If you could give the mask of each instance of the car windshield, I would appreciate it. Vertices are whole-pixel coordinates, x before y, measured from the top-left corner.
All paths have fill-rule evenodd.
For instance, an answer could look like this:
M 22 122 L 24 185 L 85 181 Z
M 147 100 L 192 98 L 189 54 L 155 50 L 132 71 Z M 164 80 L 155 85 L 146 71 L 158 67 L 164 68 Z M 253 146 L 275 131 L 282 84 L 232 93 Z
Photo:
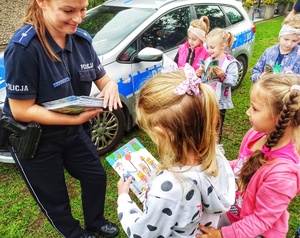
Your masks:
M 102 55 L 114 48 L 127 36 L 148 18 L 154 13 L 155 9 L 128 8 L 115 7 L 105 6 L 100 6 L 88 12 L 87 16 L 80 25 L 79 27 L 85 30 L 90 33 L 93 38 L 93 44 L 96 51 L 98 55 Z

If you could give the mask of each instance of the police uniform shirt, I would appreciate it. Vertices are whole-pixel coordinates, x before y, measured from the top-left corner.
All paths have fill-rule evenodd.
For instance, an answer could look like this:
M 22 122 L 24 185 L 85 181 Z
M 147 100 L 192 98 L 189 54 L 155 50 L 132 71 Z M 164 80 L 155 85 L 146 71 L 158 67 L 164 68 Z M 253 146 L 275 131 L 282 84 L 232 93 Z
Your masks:
M 50 35 L 51 34 L 47 34 L 47 38 L 51 47 L 61 60 L 55 62 L 50 59 L 43 48 L 32 25 L 25 25 L 16 32 L 12 38 L 5 52 L 6 86 L 7 98 L 26 100 L 27 99 L 36 99 L 36 103 L 40 105 L 44 102 L 50 101 L 73 95 L 81 96 L 82 95 L 89 95 L 93 81 L 103 77 L 106 73 L 99 60 L 91 44 L 92 40 L 88 33 L 79 29 L 72 35 L 67 35 L 66 47 L 64 49 L 60 48 Z M 4 112 L 12 115 L 6 99 L 4 108 Z

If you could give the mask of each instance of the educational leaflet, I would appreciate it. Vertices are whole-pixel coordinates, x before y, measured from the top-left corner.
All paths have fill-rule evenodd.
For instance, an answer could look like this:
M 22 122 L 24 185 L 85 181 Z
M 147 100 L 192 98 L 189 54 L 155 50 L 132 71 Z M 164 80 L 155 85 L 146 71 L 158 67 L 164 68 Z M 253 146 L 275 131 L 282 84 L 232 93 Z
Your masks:
M 133 177 L 130 187 L 132 191 L 142 203 L 143 203 L 148 185 L 154 177 L 156 173 L 156 168 L 158 167 L 159 163 L 141 143 L 135 138 L 130 141 L 114 152 L 105 158 L 108 162 L 119 175 L 119 176 L 125 180 L 130 177 Z
M 99 98 L 87 96 L 70 96 L 64 98 L 48 102 L 42 104 L 45 108 L 49 110 L 67 114 L 80 114 L 80 113 L 85 111 L 103 107 L 103 98 Z
M 277 61 L 274 65 L 275 66 L 272 66 L 269 64 L 267 62 L 264 68 L 264 72 L 266 73 L 270 73 L 273 74 L 280 73 L 281 71 L 281 67 L 278 63 Z M 287 73 L 289 72 L 284 72 Z
M 210 81 L 216 78 L 217 78 L 217 76 L 214 70 L 214 68 L 219 66 L 219 60 L 214 60 L 212 61 L 211 61 L 207 67 L 206 74 L 208 81 Z
M 222 84 L 219 80 L 214 70 L 214 68 L 219 66 L 219 60 L 212 60 L 207 67 L 206 71 L 206 75 L 208 82 L 209 85 L 215 90 L 216 94 L 217 101 L 219 102 L 221 96 Z

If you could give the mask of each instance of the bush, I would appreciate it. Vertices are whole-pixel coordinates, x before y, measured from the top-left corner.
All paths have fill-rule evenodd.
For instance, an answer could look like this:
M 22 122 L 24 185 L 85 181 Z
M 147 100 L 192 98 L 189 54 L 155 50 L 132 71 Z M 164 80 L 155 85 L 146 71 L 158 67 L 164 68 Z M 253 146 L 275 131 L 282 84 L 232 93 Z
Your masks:
M 264 0 L 263 3 L 265 5 L 274 5 L 275 4 L 275 0 Z
M 247 1 L 243 2 L 243 7 L 245 7 L 249 8 L 254 5 L 254 1 L 252 0 L 245 0 Z

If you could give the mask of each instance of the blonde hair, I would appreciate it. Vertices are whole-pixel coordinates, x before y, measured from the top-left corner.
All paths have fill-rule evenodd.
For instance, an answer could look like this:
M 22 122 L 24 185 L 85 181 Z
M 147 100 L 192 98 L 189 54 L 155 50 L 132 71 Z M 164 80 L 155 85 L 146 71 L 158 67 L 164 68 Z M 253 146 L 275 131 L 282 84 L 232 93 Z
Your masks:
M 23 24 L 30 24 L 34 25 L 37 35 L 46 53 L 52 61 L 60 61 L 59 57 L 57 56 L 51 47 L 46 37 L 46 28 L 43 15 L 42 10 L 37 3 L 36 0 L 31 0 L 27 10 L 27 13 L 23 21 Z M 49 0 L 44 0 L 47 1 Z
M 289 25 L 289 26 L 294 28 L 296 29 L 300 29 L 300 15 L 299 13 L 294 15 L 289 16 L 289 15 L 283 20 L 282 25 Z
M 220 43 L 225 43 L 228 49 L 227 50 L 228 53 L 231 49 L 234 41 L 234 37 L 233 33 L 220 28 L 215 28 L 211 30 L 206 37 L 207 40 L 214 38 L 215 39 L 219 39 Z
M 210 26 L 210 22 L 208 17 L 207 16 L 203 16 L 199 19 L 196 19 L 191 21 L 190 24 L 190 26 L 203 30 L 206 34 L 208 33 Z
M 297 151 L 300 155 L 300 90 L 291 90 L 292 85 L 300 85 L 300 76 L 295 74 L 287 74 L 281 73 L 279 74 L 268 74 L 262 75 L 260 79 L 252 86 L 251 93 L 254 93 L 256 97 L 263 101 L 265 103 L 266 109 L 270 111 L 270 114 L 273 118 L 279 116 L 278 122 L 269 136 L 265 145 L 268 149 L 276 146 L 284 134 L 287 127 L 291 127 L 293 130 L 293 140 Z M 244 164 L 239 174 L 239 185 L 242 192 L 245 191 L 250 180 L 256 171 L 267 162 L 267 158 L 261 150 L 256 150 Z
M 216 160 L 216 148 L 217 134 L 216 130 L 219 118 L 219 110 L 214 91 L 209 85 L 201 84 L 199 86 L 201 92 L 201 96 L 179 95 L 175 94 L 174 90 L 181 83 L 186 80 L 184 73 L 181 70 L 177 72 L 163 74 L 154 77 L 145 83 L 137 97 L 136 108 L 136 117 L 137 123 L 151 138 L 157 145 L 158 153 L 161 159 L 161 169 L 170 169 L 175 166 L 182 166 L 186 164 L 188 156 L 191 152 L 196 155 L 203 169 L 213 176 L 217 176 L 218 172 L 218 168 Z M 163 128 L 164 133 L 159 133 L 156 127 Z

